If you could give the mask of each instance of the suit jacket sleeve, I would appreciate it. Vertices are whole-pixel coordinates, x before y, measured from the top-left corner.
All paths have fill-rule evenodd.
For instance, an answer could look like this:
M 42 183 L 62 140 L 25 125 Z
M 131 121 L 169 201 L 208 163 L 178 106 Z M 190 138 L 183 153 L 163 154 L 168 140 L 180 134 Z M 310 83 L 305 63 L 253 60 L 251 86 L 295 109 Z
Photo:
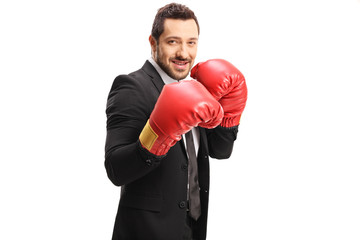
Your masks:
M 115 185 L 120 186 L 133 181 L 147 174 L 159 165 L 161 158 L 153 155 L 142 148 L 138 138 L 150 115 L 156 100 L 155 98 L 149 96 L 150 87 L 140 83 L 138 80 L 130 75 L 120 75 L 115 79 L 109 94 L 106 108 L 107 120 L 107 132 L 105 148 L 105 167 L 109 178 Z
M 237 138 L 238 126 L 233 127 L 229 128 L 219 126 L 213 129 L 208 129 L 206 130 L 208 142 L 209 152 L 210 157 L 218 159 L 226 159 L 230 157 L 233 149 L 234 142 Z

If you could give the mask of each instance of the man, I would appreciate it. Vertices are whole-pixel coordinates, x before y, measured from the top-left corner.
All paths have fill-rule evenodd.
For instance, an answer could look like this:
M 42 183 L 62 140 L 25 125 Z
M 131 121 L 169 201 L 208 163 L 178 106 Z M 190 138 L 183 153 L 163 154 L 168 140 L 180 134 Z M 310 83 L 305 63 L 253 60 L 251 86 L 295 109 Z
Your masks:
M 222 60 L 214 60 L 199 64 L 192 70 L 192 77 L 198 80 L 184 80 L 190 72 L 196 56 L 199 33 L 199 27 L 197 19 L 193 12 L 185 6 L 173 3 L 160 8 L 154 20 L 151 36 L 149 38 L 152 56 L 141 69 L 128 75 L 120 75 L 115 79 L 109 94 L 107 106 L 107 134 L 105 150 L 105 165 L 109 179 L 117 186 L 121 186 L 121 195 L 113 233 L 113 239 L 148 240 L 206 239 L 206 234 L 209 188 L 209 156 L 220 159 L 227 158 L 231 155 L 233 144 L 236 138 L 239 121 L 246 102 L 246 86 L 242 74 L 229 63 Z M 224 72 L 231 73 L 234 77 L 223 78 Z

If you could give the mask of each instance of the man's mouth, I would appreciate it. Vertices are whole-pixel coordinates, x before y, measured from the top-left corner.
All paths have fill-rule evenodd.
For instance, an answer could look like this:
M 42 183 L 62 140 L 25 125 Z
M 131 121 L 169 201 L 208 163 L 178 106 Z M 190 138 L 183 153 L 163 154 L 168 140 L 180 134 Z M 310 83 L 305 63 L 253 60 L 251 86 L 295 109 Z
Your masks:
M 173 60 L 170 61 L 175 65 L 175 68 L 182 69 L 186 69 L 188 67 L 189 63 L 189 61 Z

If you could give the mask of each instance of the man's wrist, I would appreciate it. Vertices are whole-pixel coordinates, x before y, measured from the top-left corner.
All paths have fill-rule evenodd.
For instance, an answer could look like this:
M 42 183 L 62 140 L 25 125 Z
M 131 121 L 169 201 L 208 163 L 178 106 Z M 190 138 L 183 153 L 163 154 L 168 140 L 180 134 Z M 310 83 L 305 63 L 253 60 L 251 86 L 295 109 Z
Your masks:
M 234 127 L 239 125 L 240 121 L 241 115 L 239 115 L 237 116 L 225 117 L 223 118 L 221 123 L 220 126 L 222 127 L 229 128 Z

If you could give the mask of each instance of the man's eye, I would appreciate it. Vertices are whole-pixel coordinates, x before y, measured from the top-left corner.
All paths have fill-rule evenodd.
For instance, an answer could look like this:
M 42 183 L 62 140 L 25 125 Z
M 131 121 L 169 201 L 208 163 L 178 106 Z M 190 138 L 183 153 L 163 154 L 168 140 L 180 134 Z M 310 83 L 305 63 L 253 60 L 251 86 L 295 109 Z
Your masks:
M 171 44 L 175 44 L 177 42 L 174 40 L 169 40 L 168 43 Z
M 194 41 L 192 41 L 187 44 L 191 45 L 196 45 L 196 42 Z

